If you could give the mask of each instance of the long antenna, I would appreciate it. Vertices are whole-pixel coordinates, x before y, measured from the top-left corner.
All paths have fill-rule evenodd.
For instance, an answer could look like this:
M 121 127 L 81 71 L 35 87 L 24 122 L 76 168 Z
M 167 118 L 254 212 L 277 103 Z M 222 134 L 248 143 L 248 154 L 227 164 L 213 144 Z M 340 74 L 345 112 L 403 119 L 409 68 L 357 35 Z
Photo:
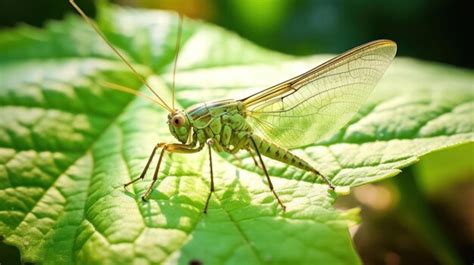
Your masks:
M 75 0 L 69 0 L 70 3 L 87 23 L 91 26 L 114 52 L 132 71 L 141 82 L 156 96 L 161 103 L 160 106 L 164 107 L 167 110 L 172 113 L 174 112 L 174 108 L 170 108 L 162 98 L 155 92 L 144 78 L 143 76 L 138 73 L 135 69 L 123 56 L 108 40 L 101 30 L 98 27 L 82 10 L 75 2 Z M 174 91 L 173 94 L 174 96 Z
M 142 97 L 163 107 L 164 108 L 165 108 L 162 104 L 161 102 L 156 99 L 142 93 L 131 88 L 121 85 L 115 83 L 107 82 L 103 81 L 105 82 L 100 82 L 100 85 L 106 88 L 107 88 L 123 92 Z
M 172 105 L 173 111 L 175 108 L 175 93 L 176 95 L 175 81 L 176 71 L 178 58 L 179 54 L 180 46 L 182 32 L 183 18 L 181 14 L 181 13 L 178 12 L 179 20 L 178 28 L 178 32 L 175 49 L 175 57 L 173 69 L 173 74 L 172 93 Z

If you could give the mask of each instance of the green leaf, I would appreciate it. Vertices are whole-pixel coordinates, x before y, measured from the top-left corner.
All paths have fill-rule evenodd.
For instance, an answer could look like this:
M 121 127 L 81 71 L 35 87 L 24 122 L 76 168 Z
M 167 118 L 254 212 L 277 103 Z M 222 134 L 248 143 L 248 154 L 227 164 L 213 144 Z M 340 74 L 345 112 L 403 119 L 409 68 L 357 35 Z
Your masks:
M 463 145 L 431 153 L 423 158 L 415 167 L 415 171 L 418 182 L 423 191 L 431 196 L 442 193 L 448 189 L 454 188 L 452 186 L 465 180 L 467 181 L 474 176 L 474 160 L 472 159 L 474 156 L 474 143 L 469 144 Z
M 194 260 L 209 264 L 360 264 L 347 228 L 358 219 L 357 210 L 341 211 L 332 208 L 337 195 L 307 173 L 266 159 L 277 191 L 287 206 L 287 212 L 281 212 L 259 171 L 244 153 L 239 161 L 232 157 L 214 155 L 216 189 L 207 216 L 202 212 L 209 189 L 209 168 L 205 152 L 189 155 L 174 154 L 166 157 L 149 203 L 141 202 L 140 197 L 151 180 L 149 176 L 126 191 L 122 185 L 139 175 L 154 144 L 174 141 L 167 128 L 165 111 L 144 99 L 101 88 L 100 83 L 107 81 L 147 91 L 100 40 L 79 18 L 72 17 L 60 22 L 52 22 L 43 30 L 23 26 L 0 34 L 0 233 L 6 243 L 19 247 L 23 260 L 48 264 L 114 264 L 147 263 L 186 264 Z M 446 147 L 473 141 L 474 72 L 410 59 L 397 59 L 358 116 L 334 137 L 296 151 L 332 179 L 340 190 L 393 176 L 425 154 Z M 295 58 L 262 49 L 222 29 L 200 22 L 186 20 L 177 76 L 177 97 L 179 106 L 186 107 L 197 102 L 236 97 L 257 91 L 315 66 L 330 57 Z M 171 99 L 171 72 L 177 20 L 173 14 L 155 11 L 104 7 L 99 23 L 108 37 L 146 75 L 165 99 Z

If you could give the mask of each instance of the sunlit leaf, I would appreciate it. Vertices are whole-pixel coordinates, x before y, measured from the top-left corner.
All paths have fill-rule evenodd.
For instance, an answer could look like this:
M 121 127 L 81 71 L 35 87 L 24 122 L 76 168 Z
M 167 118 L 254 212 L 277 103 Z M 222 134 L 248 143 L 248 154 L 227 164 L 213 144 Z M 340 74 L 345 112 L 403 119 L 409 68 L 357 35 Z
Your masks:
M 121 185 L 139 174 L 154 144 L 173 141 L 167 127 L 165 111 L 143 99 L 101 88 L 99 84 L 105 80 L 146 91 L 97 37 L 80 19 L 70 17 L 64 21 L 51 23 L 43 30 L 23 27 L 0 33 L 0 233 L 6 243 L 18 246 L 23 260 L 48 264 L 176 264 L 187 264 L 191 261 L 200 261 L 204 264 L 359 264 L 347 227 L 358 219 L 356 211 L 338 211 L 332 207 L 337 195 L 328 191 L 327 186 L 315 183 L 309 174 L 283 164 L 266 160 L 276 188 L 288 208 L 286 213 L 281 211 L 263 180 L 261 173 L 245 155 L 238 161 L 231 157 L 215 155 L 216 192 L 211 201 L 208 215 L 201 213 L 209 190 L 209 170 L 205 153 L 167 156 L 149 204 L 141 202 L 140 196 L 150 182 L 150 177 L 125 191 Z M 362 110 L 347 126 L 335 135 L 296 152 L 309 161 L 341 188 L 364 184 L 393 176 L 425 154 L 444 147 L 472 142 L 474 125 L 472 118 L 474 93 L 474 72 L 408 59 L 397 59 Z M 178 102 L 183 108 L 202 101 L 233 97 L 255 92 L 315 66 L 330 57 L 294 58 L 259 48 L 233 34 L 214 26 L 187 20 L 177 76 Z M 113 43 L 150 78 L 164 97 L 170 99 L 171 68 L 176 31 L 176 15 L 161 12 L 129 9 L 108 8 L 103 10 L 100 24 Z

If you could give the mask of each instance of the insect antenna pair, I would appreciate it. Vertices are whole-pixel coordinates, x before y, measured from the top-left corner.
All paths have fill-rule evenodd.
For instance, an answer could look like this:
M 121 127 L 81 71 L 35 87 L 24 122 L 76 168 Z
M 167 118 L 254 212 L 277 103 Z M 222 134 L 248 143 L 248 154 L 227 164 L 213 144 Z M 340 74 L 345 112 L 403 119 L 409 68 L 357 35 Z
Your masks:
M 69 0 L 70 3 L 79 14 L 111 49 L 118 57 L 146 87 L 156 98 L 156 100 L 146 95 L 135 90 L 121 85 L 115 84 L 108 82 L 104 82 L 105 87 L 127 93 L 133 94 L 147 99 L 152 101 L 168 111 L 169 112 L 173 113 L 175 108 L 175 76 L 179 50 L 181 37 L 182 27 L 182 23 L 183 19 L 180 13 L 179 16 L 178 35 L 176 43 L 176 52 L 173 70 L 172 100 L 172 106 L 170 107 L 150 85 L 146 80 L 127 60 L 112 44 L 107 38 L 94 21 L 91 20 L 85 13 L 77 4 L 74 0 Z
M 159 105 L 170 113 L 170 116 L 174 116 L 178 110 L 175 108 L 176 96 L 176 71 L 180 47 L 183 23 L 183 16 L 178 12 L 179 20 L 177 34 L 173 67 L 172 94 L 172 103 L 171 107 L 167 104 L 145 79 L 110 42 L 94 21 L 92 21 L 78 5 L 74 0 L 69 0 L 70 3 L 79 14 L 111 49 L 118 57 L 147 88 L 156 98 L 151 97 L 131 88 L 118 84 L 107 82 L 102 82 L 101 85 L 107 88 L 139 96 Z M 163 157 L 165 151 L 183 153 L 190 153 L 198 151 L 203 147 L 195 148 L 189 148 L 189 146 L 182 144 L 174 144 L 158 143 L 154 147 L 144 168 L 140 176 L 123 185 L 125 189 L 134 183 L 139 180 L 143 180 L 154 157 L 157 149 L 162 148 L 153 176 L 152 182 L 148 187 L 145 193 L 141 197 L 143 201 L 147 201 L 148 198 L 158 177 L 158 174 Z M 211 146 L 213 142 L 212 140 L 205 141 L 209 147 L 209 159 L 211 174 L 210 192 L 205 203 L 204 212 L 207 212 L 209 201 L 211 196 L 214 191 L 214 183 Z

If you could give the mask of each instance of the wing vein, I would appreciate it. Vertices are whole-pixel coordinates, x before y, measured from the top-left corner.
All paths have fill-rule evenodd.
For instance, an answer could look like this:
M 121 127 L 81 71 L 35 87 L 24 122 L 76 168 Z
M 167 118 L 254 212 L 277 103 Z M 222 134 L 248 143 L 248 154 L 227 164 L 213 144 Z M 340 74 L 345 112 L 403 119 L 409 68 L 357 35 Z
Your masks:
M 266 139 L 287 148 L 293 148 L 310 144 L 335 132 L 350 120 L 368 97 L 394 58 L 396 51 L 396 43 L 386 40 L 379 40 L 355 48 L 335 58 L 300 75 L 245 98 L 240 101 L 245 105 L 250 122 L 261 135 Z

